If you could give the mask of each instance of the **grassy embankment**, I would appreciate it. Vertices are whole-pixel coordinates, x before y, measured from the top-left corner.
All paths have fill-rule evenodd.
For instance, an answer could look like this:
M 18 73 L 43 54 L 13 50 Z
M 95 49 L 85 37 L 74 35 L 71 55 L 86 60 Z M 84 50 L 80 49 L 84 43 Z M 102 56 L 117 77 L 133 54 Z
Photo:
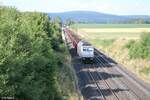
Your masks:
M 72 26 L 78 33 L 81 37 L 89 41 L 96 47 L 102 50 L 108 55 L 110 56 L 118 62 L 124 65 L 125 65 L 126 68 L 134 73 L 139 77 L 145 81 L 150 83 L 150 78 L 149 80 L 150 74 L 150 60 L 145 58 L 146 59 L 141 58 L 131 59 L 131 57 L 129 55 L 129 48 L 126 47 L 130 40 L 131 42 L 132 40 L 136 42 L 140 41 L 141 36 L 143 33 L 144 32 L 150 32 L 150 25 L 148 24 L 76 24 Z
M 71 57 L 68 51 L 67 50 L 65 54 L 66 56 L 66 60 L 64 62 L 64 66 L 61 66 L 61 67 L 58 72 L 57 75 L 58 73 L 59 80 L 58 78 L 60 87 L 61 91 L 62 89 L 62 93 L 64 96 L 64 100 L 77 100 L 79 99 L 79 95 L 77 89 L 76 90 L 77 86 L 76 88 L 77 82 L 77 78 L 74 71 L 71 61 Z

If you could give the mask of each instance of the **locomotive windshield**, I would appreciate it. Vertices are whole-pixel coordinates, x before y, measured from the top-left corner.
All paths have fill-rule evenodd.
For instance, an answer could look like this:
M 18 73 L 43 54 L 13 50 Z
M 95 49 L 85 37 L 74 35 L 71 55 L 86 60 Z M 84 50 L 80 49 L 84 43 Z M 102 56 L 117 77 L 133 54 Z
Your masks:
M 93 50 L 93 48 L 83 48 L 83 51 L 92 52 Z

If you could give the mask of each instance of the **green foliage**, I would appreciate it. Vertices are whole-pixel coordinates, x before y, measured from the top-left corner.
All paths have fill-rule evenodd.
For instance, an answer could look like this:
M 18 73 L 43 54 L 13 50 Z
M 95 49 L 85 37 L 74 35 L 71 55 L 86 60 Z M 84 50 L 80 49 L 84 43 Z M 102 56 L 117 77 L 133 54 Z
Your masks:
M 143 33 L 141 36 L 141 40 L 138 42 L 137 42 L 130 46 L 129 50 L 129 54 L 131 58 L 145 58 L 150 59 L 150 33 Z
M 71 19 L 67 19 L 65 22 L 65 25 L 70 26 L 76 23 Z
M 144 67 L 140 72 L 148 75 L 150 72 L 150 66 L 148 67 Z
M 49 18 L 46 14 L 35 12 L 24 12 L 22 13 L 13 8 L 1 7 L 0 10 L 0 46 L 0 97 L 5 96 L 12 96 L 20 100 L 61 100 L 62 98 L 61 90 L 59 90 L 58 78 L 57 74 L 58 72 L 58 68 L 62 65 L 65 59 L 64 52 L 65 51 L 61 37 L 61 30 L 60 21 L 56 22 L 51 22 Z
M 142 18 L 137 18 L 139 19 L 132 19 L 127 22 L 127 23 L 136 24 L 150 24 L 150 21 Z
M 126 43 L 124 47 L 129 49 L 129 48 L 133 47 L 131 46 L 135 44 L 135 41 L 134 40 L 130 40 L 127 44 Z
M 104 46 L 108 46 L 114 43 L 115 39 L 102 39 L 104 40 L 99 39 L 95 39 L 91 41 L 94 43 L 92 44 Z

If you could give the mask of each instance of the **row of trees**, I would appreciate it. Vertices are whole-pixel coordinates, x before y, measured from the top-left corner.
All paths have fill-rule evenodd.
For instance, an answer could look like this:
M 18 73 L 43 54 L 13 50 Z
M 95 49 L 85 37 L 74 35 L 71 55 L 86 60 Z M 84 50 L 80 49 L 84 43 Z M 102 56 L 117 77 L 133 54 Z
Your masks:
M 61 100 L 62 98 L 61 92 L 60 92 L 57 78 L 58 68 L 63 65 L 64 56 L 63 54 L 65 49 L 64 48 L 63 43 L 61 37 L 61 22 L 58 18 L 52 22 L 46 14 L 35 12 L 18 12 L 16 9 L 12 8 L 4 7 L 0 7 L 0 63 L 0 97 L 14 97 L 15 99 L 22 100 Z
M 147 20 L 140 18 L 136 19 L 133 19 L 128 21 L 127 23 L 132 24 L 150 24 L 150 20 Z
M 117 21 L 113 20 L 115 21 L 109 21 L 109 20 L 104 22 L 90 21 L 92 22 L 84 21 L 74 21 L 70 19 L 69 19 L 64 22 L 68 25 L 71 25 L 76 23 L 87 24 L 92 23 L 90 24 L 94 23 L 92 24 L 97 23 L 101 24 L 99 23 L 104 24 L 150 24 L 150 19 L 137 18 L 135 19 L 126 20 L 122 21 L 124 20 Z

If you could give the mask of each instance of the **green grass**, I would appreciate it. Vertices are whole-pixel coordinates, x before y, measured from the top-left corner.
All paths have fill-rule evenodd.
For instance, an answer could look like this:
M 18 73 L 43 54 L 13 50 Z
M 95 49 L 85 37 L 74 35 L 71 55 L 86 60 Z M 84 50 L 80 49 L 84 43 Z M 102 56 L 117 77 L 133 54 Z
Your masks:
M 144 67 L 140 72 L 146 74 L 147 76 L 150 72 L 150 67 Z
M 108 46 L 114 43 L 115 39 L 102 39 L 104 40 L 97 39 L 93 39 L 95 40 L 90 40 L 92 41 L 90 42 L 96 46 Z
M 76 28 L 80 29 L 78 28 L 150 28 L 150 24 L 75 24 L 70 27 L 77 29 Z
M 128 48 L 129 49 L 137 42 L 134 40 L 129 40 L 128 43 L 125 44 L 123 48 Z

